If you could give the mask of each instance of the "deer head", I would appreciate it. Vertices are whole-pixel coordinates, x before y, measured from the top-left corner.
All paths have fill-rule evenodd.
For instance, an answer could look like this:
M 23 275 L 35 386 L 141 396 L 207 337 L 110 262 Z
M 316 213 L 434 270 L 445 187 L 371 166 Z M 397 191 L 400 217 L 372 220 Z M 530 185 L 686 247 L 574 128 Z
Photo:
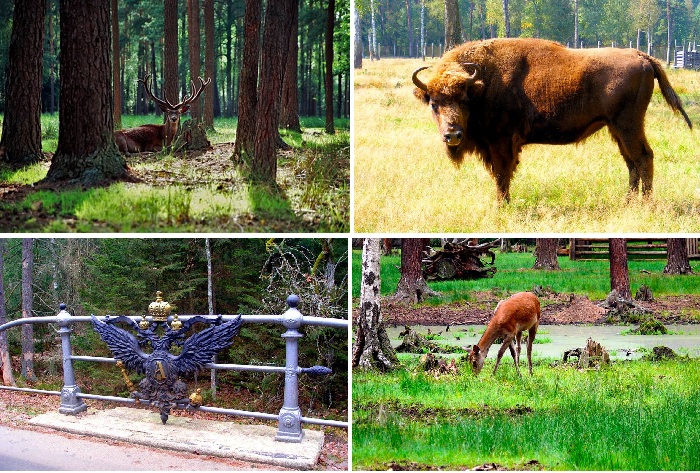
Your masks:
M 143 79 L 138 79 L 143 85 L 146 92 L 150 99 L 154 101 L 165 114 L 165 127 L 164 146 L 169 146 L 177 132 L 181 115 L 187 112 L 194 101 L 198 99 L 201 93 L 211 82 L 211 77 L 206 81 L 199 77 L 200 84 L 198 90 L 195 86 L 194 81 L 191 81 L 190 88 L 190 94 L 185 96 L 182 101 L 174 105 L 165 97 L 162 99 L 155 97 L 150 88 L 150 73 Z

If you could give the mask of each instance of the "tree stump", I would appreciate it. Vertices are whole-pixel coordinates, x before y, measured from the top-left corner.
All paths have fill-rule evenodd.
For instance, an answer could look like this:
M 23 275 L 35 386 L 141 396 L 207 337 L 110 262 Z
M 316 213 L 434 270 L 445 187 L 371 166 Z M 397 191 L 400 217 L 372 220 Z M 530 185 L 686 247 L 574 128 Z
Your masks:
M 635 295 L 635 300 L 640 301 L 654 301 L 652 290 L 649 287 L 644 284 L 642 284 L 638 290 Z
M 211 144 L 208 139 L 206 132 L 202 124 L 195 120 L 189 119 L 182 124 L 180 132 L 173 143 L 173 151 L 178 152 L 186 150 L 192 151 L 197 150 L 206 150 L 211 148 Z

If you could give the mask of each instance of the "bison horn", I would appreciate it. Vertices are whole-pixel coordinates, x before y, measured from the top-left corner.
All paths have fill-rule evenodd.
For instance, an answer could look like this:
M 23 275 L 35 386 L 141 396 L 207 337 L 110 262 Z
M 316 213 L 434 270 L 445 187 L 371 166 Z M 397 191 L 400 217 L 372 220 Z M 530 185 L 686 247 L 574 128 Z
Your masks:
M 413 72 L 412 79 L 413 83 L 420 89 L 426 92 L 427 92 L 427 87 L 418 77 L 418 73 L 425 69 L 429 68 L 424 66 L 417 69 Z
M 468 80 L 472 81 L 476 80 L 477 76 L 481 74 L 481 66 L 475 63 L 465 63 L 463 65 L 465 69 L 471 67 L 475 70 L 474 71 L 471 75 L 468 76 Z

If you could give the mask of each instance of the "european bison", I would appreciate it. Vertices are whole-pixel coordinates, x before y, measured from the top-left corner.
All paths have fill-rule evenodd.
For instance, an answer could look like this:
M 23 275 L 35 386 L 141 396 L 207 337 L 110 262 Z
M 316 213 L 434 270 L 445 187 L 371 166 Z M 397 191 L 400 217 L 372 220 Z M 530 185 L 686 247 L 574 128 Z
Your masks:
M 681 113 L 690 128 L 691 123 L 659 62 L 638 50 L 605 48 L 583 50 L 569 49 L 555 42 L 537 39 L 495 39 L 466 43 L 447 52 L 435 67 L 432 78 L 424 82 L 417 76 L 426 66 L 413 72 L 414 95 L 430 106 L 449 157 L 458 166 L 467 152 L 477 154 L 496 181 L 499 200 L 509 200 L 509 186 L 518 162 L 522 146 L 529 143 L 564 144 L 579 142 L 607 125 L 629 169 L 629 194 L 638 192 L 640 180 L 644 196 L 651 193 L 653 178 L 653 153 L 644 134 L 644 117 L 657 79 L 664 98 L 673 110 Z

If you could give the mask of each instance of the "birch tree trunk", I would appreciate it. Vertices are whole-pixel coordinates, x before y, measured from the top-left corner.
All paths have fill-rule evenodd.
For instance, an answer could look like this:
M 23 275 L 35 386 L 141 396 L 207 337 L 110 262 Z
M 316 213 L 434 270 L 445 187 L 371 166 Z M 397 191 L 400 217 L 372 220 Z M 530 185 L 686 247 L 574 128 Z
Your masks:
M 210 242 L 210 238 L 205 238 L 205 245 L 207 264 L 207 271 L 208 283 L 207 287 L 208 303 L 208 314 L 214 316 L 213 282 L 212 262 Z M 211 369 L 210 376 L 211 386 L 212 400 L 216 400 L 217 382 L 216 369 Z M 215 354 L 212 359 L 213 364 L 217 362 L 217 355 Z
M 22 240 L 22 281 L 21 285 L 22 301 L 22 318 L 28 318 L 33 316 L 33 267 L 34 263 L 33 258 L 33 238 L 26 238 Z M 35 383 L 37 380 L 34 370 L 34 351 L 33 328 L 32 324 L 24 324 L 21 331 L 22 339 L 21 376 L 27 380 Z
M 2 376 L 3 384 L 15 386 L 16 385 L 12 371 L 6 331 L 2 331 L 0 334 L 0 365 Z M 6 316 L 5 298 L 4 287 L 4 280 L 3 276 L 4 272 L 4 262 L 5 240 L 0 237 L 0 325 L 7 323 Z
M 380 257 L 381 239 L 373 238 L 365 238 L 363 246 L 360 312 L 357 322 L 357 328 L 356 341 L 353 347 L 352 360 L 352 366 L 364 369 L 376 368 L 384 371 L 392 369 L 398 364 L 398 359 L 391 345 L 382 320 L 380 302 Z

